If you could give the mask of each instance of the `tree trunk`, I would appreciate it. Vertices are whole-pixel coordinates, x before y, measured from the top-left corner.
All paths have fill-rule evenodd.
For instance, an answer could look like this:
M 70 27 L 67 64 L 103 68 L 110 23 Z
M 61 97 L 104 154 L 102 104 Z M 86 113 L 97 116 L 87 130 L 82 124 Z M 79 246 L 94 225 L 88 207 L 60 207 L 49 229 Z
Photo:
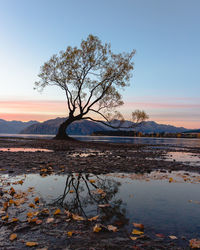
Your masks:
M 74 119 L 74 117 L 69 118 L 71 117 L 68 118 L 68 119 L 61 124 L 56 135 L 53 139 L 60 140 L 73 140 L 73 138 L 68 136 L 66 132 L 67 127 L 73 122 L 77 119 Z

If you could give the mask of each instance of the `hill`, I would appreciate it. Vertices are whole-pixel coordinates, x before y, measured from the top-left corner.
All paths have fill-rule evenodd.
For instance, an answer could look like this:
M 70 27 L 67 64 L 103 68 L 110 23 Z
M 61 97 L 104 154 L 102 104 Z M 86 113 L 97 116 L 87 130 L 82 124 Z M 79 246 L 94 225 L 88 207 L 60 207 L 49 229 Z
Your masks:
M 38 123 L 37 121 L 21 122 L 23 121 L 8 121 L 1 119 L 0 120 L 0 133 L 16 134 L 20 132 L 22 130 L 30 126 L 30 125 Z
M 58 118 L 54 119 L 48 120 L 47 121 L 29 126 L 28 128 L 24 129 L 19 133 L 24 134 L 56 134 L 58 129 L 60 125 L 66 118 Z M 94 122 L 86 120 L 81 120 L 73 123 L 68 127 L 67 131 L 69 135 L 89 135 L 96 131 L 103 130 L 104 132 L 105 128 L 102 126 Z
M 67 131 L 69 135 L 90 135 L 95 132 L 99 131 L 103 131 L 114 130 L 112 129 L 99 123 L 94 122 L 86 120 L 81 120 L 73 123 L 68 127 Z M 47 120 L 47 121 L 40 123 L 34 124 L 24 129 L 19 133 L 24 134 L 56 134 L 59 126 L 66 118 L 57 118 L 55 119 Z M 151 121 L 149 121 L 144 124 L 133 129 L 136 131 L 139 131 L 143 133 L 159 133 L 163 132 L 172 133 L 180 133 L 184 131 L 187 131 L 187 129 L 182 127 L 176 127 L 171 125 L 157 124 L 158 123 Z M 127 120 L 123 126 L 129 126 L 133 123 Z M 114 125 L 118 123 L 118 122 L 119 121 L 115 120 L 111 123 Z M 131 129 L 127 129 L 127 131 L 133 130 Z

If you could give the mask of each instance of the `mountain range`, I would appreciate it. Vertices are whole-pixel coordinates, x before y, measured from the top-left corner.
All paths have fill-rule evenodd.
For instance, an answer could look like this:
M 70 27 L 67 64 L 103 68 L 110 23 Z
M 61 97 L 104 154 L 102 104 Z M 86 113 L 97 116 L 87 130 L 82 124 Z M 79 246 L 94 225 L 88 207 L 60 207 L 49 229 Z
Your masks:
M 66 118 L 58 118 L 54 119 L 48 120 L 44 122 L 32 121 L 27 122 L 15 121 L 6 121 L 0 118 L 0 133 L 8 133 L 13 134 L 17 133 L 24 134 L 56 134 L 59 126 Z M 102 124 L 86 120 L 81 120 L 73 123 L 69 126 L 67 130 L 68 134 L 72 135 L 89 135 L 97 131 L 101 131 L 112 130 L 112 129 Z M 153 121 L 147 121 L 147 122 L 133 129 L 136 131 L 139 131 L 145 133 L 159 133 L 163 132 L 174 133 L 178 133 L 185 132 L 190 130 L 183 127 L 176 127 L 171 125 L 159 124 Z M 133 124 L 131 121 L 124 121 L 126 122 L 122 125 L 127 127 Z M 119 121 L 115 120 L 112 123 L 113 126 L 119 123 Z M 128 132 L 131 129 L 127 129 Z
M 39 122 L 37 121 L 30 121 L 26 122 L 16 121 L 8 121 L 1 119 L 0 120 L 0 133 L 17 134 L 24 129 L 32 125 L 32 124 L 36 124 Z

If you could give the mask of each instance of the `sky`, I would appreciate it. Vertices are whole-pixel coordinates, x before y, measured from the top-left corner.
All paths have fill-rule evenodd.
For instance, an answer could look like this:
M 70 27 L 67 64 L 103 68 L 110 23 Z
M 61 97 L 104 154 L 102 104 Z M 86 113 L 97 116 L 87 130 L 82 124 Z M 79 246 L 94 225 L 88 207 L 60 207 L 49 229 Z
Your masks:
M 53 55 L 69 46 L 79 46 L 80 42 L 90 34 L 96 35 L 104 42 L 109 42 L 114 53 L 135 51 L 133 76 L 130 81 L 130 86 L 123 93 L 124 106 L 120 108 L 126 119 L 130 118 L 131 112 L 137 109 L 145 110 L 150 118 L 158 123 L 167 124 L 189 128 L 200 128 L 200 60 L 200 17 L 199 13 L 200 7 L 200 0 L 194 0 L 95 0 L 0 0 L 0 119 L 25 121 L 32 120 L 42 121 L 54 118 L 67 116 L 67 108 L 64 93 L 60 89 L 52 87 L 47 88 L 41 93 L 33 89 L 41 65 Z

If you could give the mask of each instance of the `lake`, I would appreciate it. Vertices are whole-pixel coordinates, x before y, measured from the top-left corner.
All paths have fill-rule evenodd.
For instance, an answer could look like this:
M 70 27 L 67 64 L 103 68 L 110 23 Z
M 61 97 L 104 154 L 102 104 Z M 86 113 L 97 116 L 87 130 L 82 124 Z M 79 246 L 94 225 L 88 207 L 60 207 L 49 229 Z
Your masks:
M 142 144 L 161 145 L 169 146 L 186 147 L 200 147 L 200 139 L 177 138 L 162 138 L 142 137 L 131 137 L 111 136 L 88 136 L 70 135 L 73 137 L 81 141 L 105 142 L 118 143 Z M 9 137 L 30 138 L 39 138 L 50 139 L 54 137 L 54 135 L 47 135 L 27 134 L 0 134 L 0 137 Z

